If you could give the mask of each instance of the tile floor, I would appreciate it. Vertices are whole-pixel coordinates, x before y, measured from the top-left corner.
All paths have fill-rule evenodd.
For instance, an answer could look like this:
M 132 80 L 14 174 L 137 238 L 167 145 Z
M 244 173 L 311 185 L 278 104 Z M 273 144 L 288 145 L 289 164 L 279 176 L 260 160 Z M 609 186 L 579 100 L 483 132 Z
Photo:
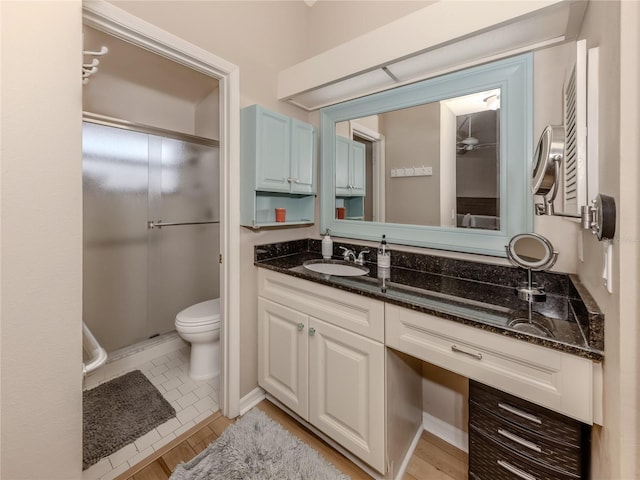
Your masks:
M 189 355 L 189 346 L 185 347 L 158 357 L 130 370 L 139 369 L 144 373 L 176 410 L 176 416 L 135 441 L 101 460 L 83 472 L 82 480 L 111 480 L 148 456 L 213 413 L 218 409 L 218 378 L 199 382 L 191 380 L 187 375 Z

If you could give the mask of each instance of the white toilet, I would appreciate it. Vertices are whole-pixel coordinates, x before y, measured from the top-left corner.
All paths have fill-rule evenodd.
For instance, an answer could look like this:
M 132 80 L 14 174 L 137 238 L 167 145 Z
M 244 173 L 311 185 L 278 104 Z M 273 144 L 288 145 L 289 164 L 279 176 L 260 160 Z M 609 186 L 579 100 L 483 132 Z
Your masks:
M 175 326 L 176 330 L 182 339 L 191 343 L 191 351 L 188 376 L 195 380 L 204 380 L 212 378 L 218 375 L 219 371 L 220 308 L 219 298 L 195 304 L 181 311 L 176 315 Z

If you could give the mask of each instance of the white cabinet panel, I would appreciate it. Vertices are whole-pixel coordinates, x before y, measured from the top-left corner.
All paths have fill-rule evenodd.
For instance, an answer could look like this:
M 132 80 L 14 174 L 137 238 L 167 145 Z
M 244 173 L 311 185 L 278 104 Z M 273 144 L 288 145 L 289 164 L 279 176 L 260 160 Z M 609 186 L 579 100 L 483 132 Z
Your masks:
M 308 317 L 301 313 L 265 299 L 259 298 L 259 312 L 258 327 L 259 343 L 258 348 L 259 368 L 258 377 L 259 385 L 269 392 L 286 406 L 303 418 L 308 418 Z
M 386 345 L 433 364 L 530 401 L 587 423 L 593 423 L 593 364 L 591 360 L 503 336 L 426 314 L 386 304 Z
M 315 328 L 315 334 L 309 338 L 309 361 L 310 371 L 309 380 L 310 398 L 309 421 L 319 429 L 379 471 L 384 472 L 384 349 L 383 345 L 316 319 L 311 318 L 311 328 Z
M 384 306 L 382 302 L 267 270 L 259 268 L 259 296 L 258 300 L 259 338 L 259 384 L 284 405 L 380 472 L 385 473 L 384 346 L 381 341 L 384 336 Z
M 325 321 L 380 342 L 384 341 L 384 303 L 371 298 L 342 291 L 338 289 L 260 268 L 258 272 L 258 285 L 259 295 L 308 314 L 321 320 Z

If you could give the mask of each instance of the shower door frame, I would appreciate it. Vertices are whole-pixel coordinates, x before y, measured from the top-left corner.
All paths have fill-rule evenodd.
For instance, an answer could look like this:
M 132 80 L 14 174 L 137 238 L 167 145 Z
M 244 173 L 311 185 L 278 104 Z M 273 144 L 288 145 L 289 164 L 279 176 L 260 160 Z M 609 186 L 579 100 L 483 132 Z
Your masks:
M 240 226 L 239 212 L 240 208 L 239 139 L 240 122 L 239 79 L 239 67 L 209 52 L 147 22 L 107 2 L 83 2 L 83 24 L 124 40 L 218 80 L 220 93 L 220 224 L 221 235 L 220 244 L 222 257 L 220 287 L 221 309 L 221 358 L 220 391 L 219 400 L 222 413 L 229 418 L 234 418 L 240 414 L 240 318 L 239 314 L 240 270 L 239 236 Z

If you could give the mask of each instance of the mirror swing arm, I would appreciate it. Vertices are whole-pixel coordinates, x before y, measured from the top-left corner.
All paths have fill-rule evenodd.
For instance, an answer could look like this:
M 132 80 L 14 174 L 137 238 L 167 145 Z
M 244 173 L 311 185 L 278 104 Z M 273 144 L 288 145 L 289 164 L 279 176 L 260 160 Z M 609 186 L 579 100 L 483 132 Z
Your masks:
M 534 195 L 543 197 L 543 203 L 534 203 L 535 214 L 580 219 L 582 228 L 591 231 L 599 240 L 612 239 L 615 234 L 616 211 L 615 200 L 611 197 L 600 193 L 592 200 L 590 204 L 581 206 L 581 214 L 575 214 L 555 211 L 554 203 L 557 195 L 560 176 L 560 169 L 565 153 L 565 137 L 564 126 L 558 126 L 548 125 L 542 133 L 534 154 L 531 190 Z

